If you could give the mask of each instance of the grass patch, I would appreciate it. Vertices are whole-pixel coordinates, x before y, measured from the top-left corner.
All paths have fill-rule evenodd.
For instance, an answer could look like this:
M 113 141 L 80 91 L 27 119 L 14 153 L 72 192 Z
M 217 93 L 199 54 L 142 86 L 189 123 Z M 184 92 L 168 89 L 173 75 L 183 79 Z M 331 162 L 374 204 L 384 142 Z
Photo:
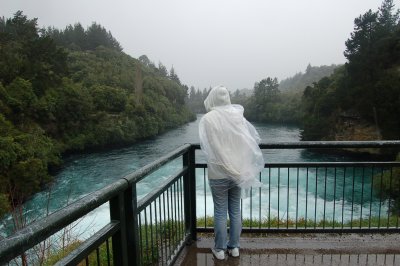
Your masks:
M 271 229 L 285 228 L 306 228 L 342 228 L 342 223 L 338 221 L 327 220 L 323 220 L 316 221 L 309 219 L 299 218 L 297 221 L 292 219 L 287 220 L 274 217 L 275 218 L 258 220 L 259 219 L 250 219 L 246 218 L 242 220 L 242 224 L 243 228 L 273 228 Z M 369 219 L 354 219 L 350 221 L 343 223 L 343 228 L 362 228 L 377 227 L 381 228 L 390 227 L 397 227 L 399 224 L 399 216 L 390 215 L 388 220 L 388 216 L 382 217 L 372 217 Z M 214 225 L 214 218 L 210 216 L 203 217 L 197 218 L 197 227 L 202 228 L 212 228 Z M 229 224 L 229 219 L 227 223 Z

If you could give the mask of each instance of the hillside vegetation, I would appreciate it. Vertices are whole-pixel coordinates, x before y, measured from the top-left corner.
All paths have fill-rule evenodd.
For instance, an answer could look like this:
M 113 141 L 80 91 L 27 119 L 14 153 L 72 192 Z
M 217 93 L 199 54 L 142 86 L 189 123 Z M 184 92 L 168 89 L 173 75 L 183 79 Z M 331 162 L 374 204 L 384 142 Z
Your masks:
M 375 132 L 368 138 L 373 139 L 400 139 L 400 122 L 399 118 L 400 110 L 400 36 L 399 11 L 394 9 L 393 0 L 384 0 L 378 11 L 369 11 L 355 19 L 355 29 L 350 38 L 345 42 L 346 46 L 344 54 L 348 61 L 345 65 L 337 69 L 333 75 L 322 79 L 305 89 L 302 99 L 302 107 L 304 111 L 303 122 L 303 140 L 343 139 L 341 132 L 347 132 L 345 139 L 360 139 L 360 134 L 348 134 L 349 131 L 356 132 L 359 127 Z
M 151 64 L 137 60 L 122 52 L 122 48 L 112 35 L 101 26 L 94 23 L 85 30 L 79 23 L 62 30 L 52 28 L 44 29 L 38 28 L 36 19 L 29 19 L 18 11 L 13 18 L 0 18 L 0 216 L 12 207 L 18 206 L 28 197 L 51 181 L 50 171 L 60 166 L 62 153 L 86 150 L 133 143 L 138 140 L 154 136 L 166 130 L 182 124 L 194 118 L 193 114 L 184 105 L 188 87 L 181 84 L 178 77 L 173 69 L 168 73 L 165 68 L 160 69 Z

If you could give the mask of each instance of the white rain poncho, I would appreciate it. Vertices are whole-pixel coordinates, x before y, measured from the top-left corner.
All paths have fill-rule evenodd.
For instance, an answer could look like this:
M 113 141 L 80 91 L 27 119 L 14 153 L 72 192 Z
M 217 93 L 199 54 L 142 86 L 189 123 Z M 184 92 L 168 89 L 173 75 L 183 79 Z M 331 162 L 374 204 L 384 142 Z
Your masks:
M 240 105 L 232 105 L 230 102 L 229 93 L 225 87 L 218 86 L 213 88 L 204 102 L 207 112 L 201 119 L 199 125 L 199 133 L 201 149 L 206 155 L 208 167 L 208 177 L 211 179 L 231 179 L 241 188 L 246 189 L 253 187 L 259 187 L 263 184 L 258 181 L 259 173 L 264 167 L 264 162 L 262 153 L 258 145 L 260 138 L 256 130 L 243 116 L 244 108 Z

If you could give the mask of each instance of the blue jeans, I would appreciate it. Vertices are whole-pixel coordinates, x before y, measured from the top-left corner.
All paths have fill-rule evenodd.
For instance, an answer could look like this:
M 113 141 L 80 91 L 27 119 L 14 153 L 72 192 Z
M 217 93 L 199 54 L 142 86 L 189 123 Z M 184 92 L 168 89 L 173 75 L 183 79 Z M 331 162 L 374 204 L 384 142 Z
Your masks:
M 209 179 L 209 182 L 213 198 L 214 206 L 214 225 L 215 245 L 214 247 L 217 251 L 240 247 L 239 242 L 242 226 L 240 208 L 241 188 L 237 186 L 234 182 L 228 179 Z M 227 243 L 227 213 L 229 213 L 230 226 L 229 227 L 229 240 Z

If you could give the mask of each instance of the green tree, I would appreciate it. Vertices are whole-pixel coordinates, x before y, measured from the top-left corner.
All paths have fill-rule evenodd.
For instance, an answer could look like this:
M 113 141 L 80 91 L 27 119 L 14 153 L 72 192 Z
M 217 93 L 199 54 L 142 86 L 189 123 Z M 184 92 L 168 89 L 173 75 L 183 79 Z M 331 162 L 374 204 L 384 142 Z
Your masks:
M 37 19 L 30 20 L 19 10 L 12 19 L 8 19 L 0 18 L 0 39 L 1 43 L 0 52 L 0 82 L 6 85 L 12 82 L 16 77 L 20 77 L 31 82 L 35 91 L 38 95 L 42 94 L 47 89 L 52 86 L 59 84 L 61 77 L 65 75 L 67 70 L 66 65 L 66 54 L 64 50 L 57 47 L 53 40 L 46 36 L 40 36 L 38 32 L 37 23 Z

